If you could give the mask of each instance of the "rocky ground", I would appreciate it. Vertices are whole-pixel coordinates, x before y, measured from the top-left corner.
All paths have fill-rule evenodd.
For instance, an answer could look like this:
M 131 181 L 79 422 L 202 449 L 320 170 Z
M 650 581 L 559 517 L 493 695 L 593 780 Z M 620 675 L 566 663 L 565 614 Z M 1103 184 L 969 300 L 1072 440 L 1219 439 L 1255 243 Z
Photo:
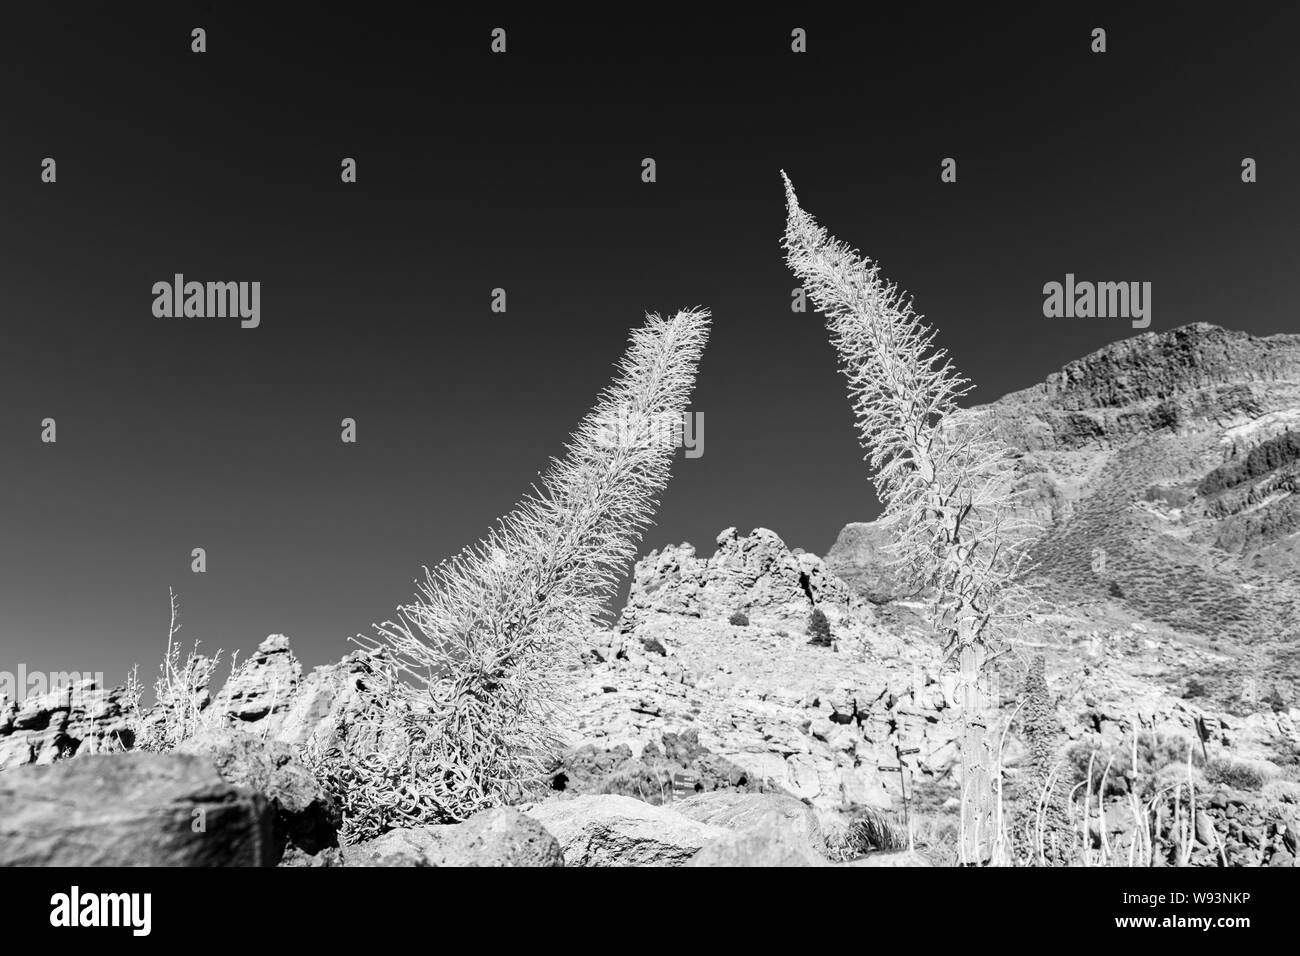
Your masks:
M 889 528 L 864 521 L 847 526 L 825 559 L 788 547 L 772 530 L 722 531 L 708 557 L 688 545 L 662 547 L 636 563 L 626 606 L 613 627 L 587 635 L 564 728 L 568 748 L 534 802 L 481 815 L 455 826 L 398 830 L 361 845 L 338 847 L 338 812 L 295 756 L 310 742 L 327 748 L 366 690 L 372 662 L 361 651 L 306 674 L 283 635 L 270 636 L 221 690 L 195 689 L 223 729 L 168 754 L 120 754 L 133 744 L 122 693 L 83 683 L 17 704 L 0 699 L 0 800 L 0 862 L 279 863 L 283 865 L 914 865 L 951 863 L 957 789 L 953 674 L 943 666 L 917 597 L 904 592 L 883 555 Z M 1204 325 L 1126 340 L 1071 365 L 1041 385 L 983 407 L 1021 452 L 1022 507 L 1043 525 L 1033 546 L 1045 609 L 1029 617 L 990 676 L 991 724 L 1006 728 L 1001 756 L 1008 815 L 1023 810 L 1030 778 L 1023 706 L 1030 669 L 1041 659 L 1048 692 L 1044 715 L 1060 771 L 1066 827 L 1086 836 L 1064 862 L 1117 862 L 1149 832 L 1154 864 L 1293 866 L 1300 823 L 1300 713 L 1296 699 L 1300 453 L 1300 336 L 1259 339 Z M 228 839 L 223 850 L 179 826 L 196 815 Z M 830 646 L 809 644 L 809 616 L 815 607 L 830 621 Z M 1079 791 L 1102 795 L 1086 824 L 1077 819 Z

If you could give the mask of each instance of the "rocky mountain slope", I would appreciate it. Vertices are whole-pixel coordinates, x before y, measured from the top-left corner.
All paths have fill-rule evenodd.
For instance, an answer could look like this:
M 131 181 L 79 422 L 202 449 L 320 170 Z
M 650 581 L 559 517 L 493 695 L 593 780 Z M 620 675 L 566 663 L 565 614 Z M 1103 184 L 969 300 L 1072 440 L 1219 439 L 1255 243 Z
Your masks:
M 971 411 L 986 414 L 1019 453 L 1021 501 L 1043 529 L 1033 547 L 1042 592 L 1066 607 L 1110 607 L 1185 635 L 1193 643 L 1212 644 L 1223 656 L 1212 670 L 1187 669 L 1183 677 L 1204 686 L 1220 706 L 1246 713 L 1265 699 L 1291 703 L 1300 673 L 1300 334 L 1260 338 L 1203 323 L 1157 334 L 1147 333 L 1114 344 L 1068 365 L 1042 383 Z M 901 597 L 879 550 L 889 533 L 874 522 L 848 525 L 826 557 L 828 566 L 864 597 L 879 602 Z

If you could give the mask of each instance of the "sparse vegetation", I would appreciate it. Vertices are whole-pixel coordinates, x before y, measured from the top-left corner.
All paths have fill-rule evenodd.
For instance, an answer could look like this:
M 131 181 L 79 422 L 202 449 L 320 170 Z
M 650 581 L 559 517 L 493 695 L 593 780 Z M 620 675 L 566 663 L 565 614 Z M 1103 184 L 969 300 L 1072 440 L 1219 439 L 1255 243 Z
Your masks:
M 1141 734 L 1125 743 L 1106 748 L 1080 741 L 1067 749 L 1065 760 L 1069 770 L 1063 779 L 1068 788 L 1087 782 L 1092 792 L 1109 797 L 1123 797 L 1137 788 L 1152 787 L 1166 768 L 1173 767 L 1180 776 L 1184 774 L 1184 765 L 1188 758 L 1189 739 L 1179 736 L 1156 736 Z M 1199 746 L 1191 746 L 1192 768 L 1201 768 L 1204 762 Z
M 909 844 L 907 830 L 895 816 L 870 807 L 857 807 L 838 815 L 823 817 L 820 821 L 821 838 L 826 856 L 833 861 L 847 861 L 859 858 L 873 852 L 906 849 Z
M 1211 495 L 1261 476 L 1280 467 L 1300 460 L 1300 433 L 1287 431 L 1262 442 L 1251 450 L 1243 460 L 1223 465 L 1213 470 L 1203 478 L 1197 490 L 1201 496 Z
M 200 653 L 197 640 L 183 661 L 181 655 L 179 605 L 174 591 L 170 591 L 170 616 L 167 648 L 154 687 L 156 702 L 154 707 L 146 709 L 143 702 L 143 687 L 138 680 L 138 666 L 129 674 L 124 701 L 134 748 L 154 752 L 169 751 L 212 724 L 216 718 L 210 707 L 208 688 L 220 661 L 221 649 L 211 658 Z
M 748 617 L 743 611 L 734 611 L 729 618 L 729 624 L 740 627 L 747 627 L 751 623 Z
M 1204 766 L 1205 779 L 1211 784 L 1218 784 L 1236 789 L 1254 791 L 1262 790 L 1270 778 L 1270 767 L 1261 763 L 1228 756 L 1212 757 Z
M 1109 749 L 1081 742 L 1070 748 L 1048 782 L 1063 779 L 1069 787 L 1060 808 L 1070 822 L 1069 830 L 1050 830 L 1044 826 L 1047 790 L 1041 799 L 1035 844 L 1028 857 L 1019 856 L 1015 862 L 1043 865 L 1126 866 L 1188 865 L 1199 845 L 1223 862 L 1223 844 L 1210 818 L 1203 812 L 1207 780 L 1198 765 L 1197 748 L 1190 738 L 1135 735 Z M 1112 835 L 1116 820 L 1127 820 L 1127 826 Z
M 826 647 L 832 646 L 833 641 L 830 623 L 822 608 L 814 608 L 810 615 L 807 625 L 807 633 L 810 638 L 807 644 Z
M 667 649 L 659 640 L 652 638 L 641 638 L 642 648 L 648 653 L 660 656 L 667 656 Z

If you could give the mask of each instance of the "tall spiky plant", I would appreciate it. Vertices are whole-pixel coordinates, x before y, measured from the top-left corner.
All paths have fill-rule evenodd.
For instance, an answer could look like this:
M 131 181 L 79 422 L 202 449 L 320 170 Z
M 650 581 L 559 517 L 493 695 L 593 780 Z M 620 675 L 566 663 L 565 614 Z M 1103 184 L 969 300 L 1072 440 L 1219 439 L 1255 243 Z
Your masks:
M 674 448 L 663 423 L 681 420 L 707 339 L 710 313 L 696 308 L 665 318 L 652 314 L 634 333 L 614 379 L 531 492 L 481 541 L 425 573 L 417 598 L 361 644 L 393 664 L 388 711 L 408 714 L 406 743 L 419 751 L 413 762 L 403 755 L 400 777 L 412 789 L 400 822 L 460 819 L 482 807 L 501 802 L 541 778 L 558 747 L 556 711 L 562 702 L 578 636 L 593 626 L 630 561 L 667 485 Z
M 909 296 L 881 275 L 878 265 L 830 235 L 799 206 L 792 184 L 784 172 L 788 217 L 783 243 L 789 266 L 801 281 L 807 297 L 824 316 L 848 389 L 862 446 L 866 449 L 877 494 L 898 536 L 892 545 L 894 558 L 914 586 L 931 594 L 931 621 L 943 640 L 946 659 L 958 661 L 962 704 L 961 761 L 963 766 L 962 861 L 979 863 L 987 858 L 992 810 L 991 762 L 980 682 L 1010 587 L 1025 565 L 1025 552 L 1017 546 L 1019 527 L 1013 527 L 1010 482 L 1014 462 L 1006 445 L 997 439 L 988 423 L 961 417 L 959 401 L 972 389 L 941 349 L 934 347 L 934 333 L 914 310 Z

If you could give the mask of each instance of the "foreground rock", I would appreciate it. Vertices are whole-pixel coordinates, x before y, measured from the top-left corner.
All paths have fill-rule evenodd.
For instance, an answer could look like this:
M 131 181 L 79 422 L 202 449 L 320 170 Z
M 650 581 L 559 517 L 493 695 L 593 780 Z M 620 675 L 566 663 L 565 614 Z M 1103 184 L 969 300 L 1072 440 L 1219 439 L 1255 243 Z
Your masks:
M 831 865 L 826 859 L 812 847 L 804 836 L 775 822 L 767 822 L 754 829 L 727 832 L 706 845 L 686 865 L 693 867 L 819 867 Z
M 899 850 L 872 853 L 857 859 L 838 864 L 839 866 L 854 867 L 929 867 L 934 866 L 924 855 L 913 850 Z
M 770 827 L 790 834 L 815 851 L 823 845 L 821 827 L 814 809 L 795 798 L 781 794 L 743 793 L 719 791 L 699 795 L 673 803 L 672 809 L 684 816 L 702 823 L 738 832 L 755 831 Z
M 274 813 L 274 835 L 277 848 L 297 847 L 310 855 L 338 844 L 337 834 L 342 822 L 341 814 L 332 797 L 323 791 L 316 777 L 300 763 L 293 748 L 273 740 L 264 740 L 235 729 L 222 728 L 206 731 L 177 748 L 175 753 L 196 755 L 212 761 L 221 777 L 230 784 L 265 795 Z
M 124 754 L 90 756 L 49 766 L 18 767 L 0 774 L 0 866 L 273 866 L 278 856 L 272 833 L 272 811 L 264 796 L 240 790 L 222 779 L 209 761 L 195 755 Z
M 783 794 L 745 793 L 719 791 L 703 794 L 675 803 L 672 809 L 691 819 L 730 831 L 706 845 L 690 862 L 690 866 L 779 867 L 828 865 L 820 823 L 814 810 L 799 800 Z
M 511 808 L 502 807 L 480 813 L 461 824 L 392 830 L 366 843 L 344 848 L 342 852 L 344 866 L 524 867 L 557 867 L 566 864 L 560 844 L 539 822 Z
M 629 797 L 616 795 L 593 795 L 532 805 L 526 813 L 553 834 L 562 846 L 565 866 L 680 866 L 690 860 L 705 844 L 728 833 L 722 828 L 701 823 L 661 806 L 654 806 Z

